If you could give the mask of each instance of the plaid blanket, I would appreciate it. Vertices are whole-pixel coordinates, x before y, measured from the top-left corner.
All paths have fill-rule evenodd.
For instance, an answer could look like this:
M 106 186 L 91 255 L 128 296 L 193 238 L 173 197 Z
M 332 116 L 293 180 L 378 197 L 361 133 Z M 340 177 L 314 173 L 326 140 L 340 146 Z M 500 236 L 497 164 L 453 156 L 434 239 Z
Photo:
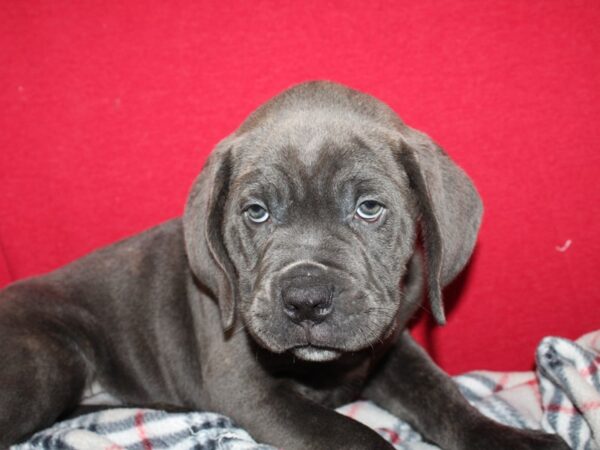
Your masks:
M 542 340 L 536 351 L 537 371 L 501 373 L 478 371 L 459 376 L 455 379 L 466 398 L 484 414 L 502 423 L 520 428 L 543 429 L 548 432 L 560 434 L 574 450 L 600 450 L 600 330 L 586 335 L 575 342 L 556 337 L 548 337 Z M 54 449 L 77 450 L 149 450 L 153 449 L 270 450 L 274 448 L 256 443 L 247 432 L 239 428 L 229 419 L 218 414 L 206 412 L 176 414 L 153 410 L 116 408 L 86 415 L 57 424 L 51 428 L 38 433 L 25 443 L 11 447 L 12 450 Z M 370 402 L 360 401 L 341 407 L 338 411 L 373 428 L 400 450 L 431 450 L 439 448 L 423 441 L 421 436 L 408 425 Z

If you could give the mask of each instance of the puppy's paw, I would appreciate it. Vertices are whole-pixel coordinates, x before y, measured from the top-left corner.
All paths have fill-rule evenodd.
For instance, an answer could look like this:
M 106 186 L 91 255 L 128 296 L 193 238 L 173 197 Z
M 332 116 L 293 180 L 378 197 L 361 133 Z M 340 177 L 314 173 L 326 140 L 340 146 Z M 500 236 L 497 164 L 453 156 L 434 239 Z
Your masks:
M 269 443 L 285 450 L 391 450 L 395 450 L 394 446 L 372 429 L 356 421 L 332 411 L 332 415 L 325 415 L 312 427 L 291 429 L 300 433 L 290 433 L 290 429 L 279 429 L 273 430 L 278 434 L 268 437 L 261 437 L 257 439 Z
M 332 450 L 332 448 L 337 448 L 347 450 L 395 450 L 395 447 L 384 439 L 380 437 L 379 441 L 374 439 L 368 442 L 362 441 L 355 441 L 348 443 L 339 445 L 336 442 L 336 447 L 328 447 L 327 450 Z
M 335 436 L 331 435 L 325 439 L 321 438 L 317 440 L 313 440 L 309 445 L 303 447 L 303 450 L 309 449 L 314 450 L 331 450 L 335 449 L 352 450 L 395 450 L 395 447 L 379 435 L 374 432 L 370 434 L 355 433 L 346 435 L 335 433 Z M 288 450 L 286 446 L 285 450 Z
M 562 438 L 555 434 L 550 434 L 540 431 L 519 429 L 493 424 L 496 426 L 487 426 L 475 432 L 463 448 L 466 449 L 507 450 L 569 450 L 570 448 Z
M 555 434 L 549 434 L 541 431 L 529 430 L 520 430 L 519 436 L 516 436 L 517 442 L 513 445 L 512 443 L 509 448 L 528 450 L 568 450 L 570 448 L 562 438 Z

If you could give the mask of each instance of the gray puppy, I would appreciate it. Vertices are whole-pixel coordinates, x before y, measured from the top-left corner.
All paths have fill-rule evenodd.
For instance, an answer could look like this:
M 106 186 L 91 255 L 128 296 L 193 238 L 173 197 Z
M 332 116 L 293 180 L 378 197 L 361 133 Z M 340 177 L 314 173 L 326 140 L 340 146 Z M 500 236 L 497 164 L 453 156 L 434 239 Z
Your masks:
M 96 381 L 125 404 L 211 410 L 229 415 L 258 440 L 288 449 L 392 449 L 376 432 L 330 409 L 362 395 L 414 425 L 426 438 L 446 449 L 568 449 L 558 436 L 504 427 L 482 416 L 464 400 L 454 384 L 413 341 L 404 327 L 420 302 L 423 285 L 436 321 L 445 322 L 440 292 L 466 265 L 474 246 L 482 212 L 481 201 L 469 178 L 426 136 L 406 126 L 386 105 L 367 95 L 329 82 L 311 82 L 289 89 L 255 111 L 233 134 L 218 144 L 192 189 L 183 219 L 177 219 L 92 254 L 50 274 L 15 283 L 0 293 L 0 444 L 2 448 L 51 423 L 77 405 L 86 386 Z

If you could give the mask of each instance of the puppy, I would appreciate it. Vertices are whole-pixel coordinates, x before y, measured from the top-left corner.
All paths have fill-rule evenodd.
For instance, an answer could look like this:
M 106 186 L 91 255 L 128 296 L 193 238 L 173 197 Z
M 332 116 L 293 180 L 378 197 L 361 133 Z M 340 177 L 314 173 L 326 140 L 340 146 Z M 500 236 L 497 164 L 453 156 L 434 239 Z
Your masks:
M 194 185 L 183 216 L 90 255 L 52 273 L 13 284 L 0 293 L 0 448 L 52 423 L 77 405 L 85 388 L 95 381 L 125 404 L 218 411 L 231 417 L 260 441 L 287 449 L 392 449 L 376 432 L 330 409 L 362 395 L 412 424 L 428 439 L 446 449 L 568 449 L 558 436 L 504 427 L 482 416 L 464 400 L 454 384 L 413 341 L 404 327 L 419 304 L 423 286 L 436 321 L 445 322 L 440 291 L 465 267 L 474 246 L 482 212 L 481 200 L 469 179 L 430 138 L 406 126 L 386 105 L 367 95 L 330 82 L 311 82 L 290 88 L 255 111 L 234 133 L 218 144 Z

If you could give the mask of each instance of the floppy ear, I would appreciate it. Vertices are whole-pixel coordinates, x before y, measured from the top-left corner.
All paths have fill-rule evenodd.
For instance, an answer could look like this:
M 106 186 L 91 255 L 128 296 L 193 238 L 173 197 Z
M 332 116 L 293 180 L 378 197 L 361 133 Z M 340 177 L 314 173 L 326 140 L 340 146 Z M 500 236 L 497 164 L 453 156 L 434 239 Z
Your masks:
M 464 267 L 472 253 L 481 221 L 483 209 L 481 200 L 470 178 L 426 135 L 407 127 L 402 129 L 401 147 L 398 156 L 400 162 L 408 176 L 412 189 L 416 196 L 420 217 L 426 263 L 428 296 L 434 318 L 440 324 L 445 324 L 445 318 L 440 290 L 453 280 Z
M 224 244 L 222 229 L 224 211 L 229 189 L 232 167 L 230 153 L 227 140 L 220 143 L 210 155 L 204 167 L 194 183 L 186 205 L 183 221 L 186 250 L 188 258 L 192 271 L 201 283 L 207 287 L 218 300 L 223 328 L 228 329 L 234 324 L 234 311 L 237 295 L 237 285 L 235 281 L 235 269 L 230 259 Z

